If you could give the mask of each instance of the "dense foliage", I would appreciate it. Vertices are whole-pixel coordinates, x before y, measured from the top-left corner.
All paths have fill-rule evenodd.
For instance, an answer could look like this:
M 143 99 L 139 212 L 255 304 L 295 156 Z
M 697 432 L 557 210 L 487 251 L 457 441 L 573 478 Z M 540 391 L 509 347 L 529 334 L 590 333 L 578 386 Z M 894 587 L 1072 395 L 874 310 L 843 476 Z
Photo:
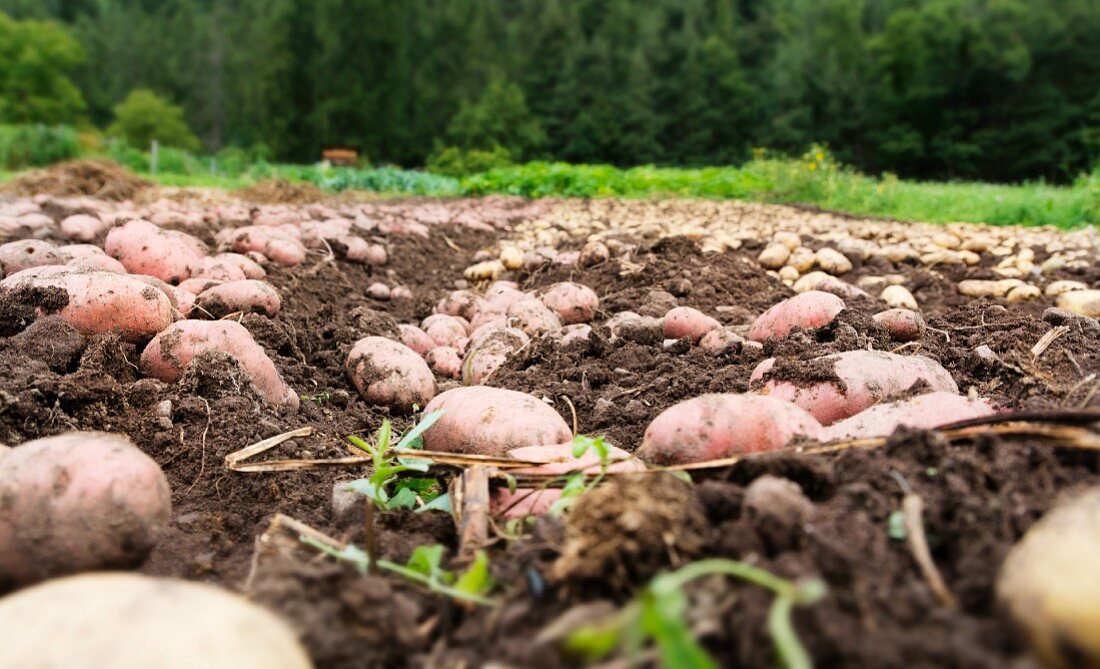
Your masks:
M 1097 163 L 1100 145 L 1100 4 L 1091 0 L 435 0 L 0 0 L 0 9 L 17 18 L 58 19 L 76 39 L 70 45 L 56 26 L 35 23 L 33 31 L 56 31 L 49 48 L 13 49 L 10 22 L 0 20 L 0 85 L 6 88 L 0 122 L 60 122 L 82 110 L 81 95 L 64 84 L 69 75 L 80 88 L 89 120 L 103 128 L 113 121 L 112 109 L 134 89 L 149 88 L 179 104 L 207 150 L 264 145 L 277 160 L 314 161 L 323 145 L 348 144 L 380 162 L 411 166 L 433 159 L 447 169 L 539 159 L 628 166 L 648 163 L 693 166 L 742 163 L 760 146 L 799 154 L 813 142 L 826 143 L 841 160 L 872 173 L 887 171 L 910 177 L 1009 180 L 1043 177 L 1067 182 Z M 8 90 L 35 92 L 9 99 Z

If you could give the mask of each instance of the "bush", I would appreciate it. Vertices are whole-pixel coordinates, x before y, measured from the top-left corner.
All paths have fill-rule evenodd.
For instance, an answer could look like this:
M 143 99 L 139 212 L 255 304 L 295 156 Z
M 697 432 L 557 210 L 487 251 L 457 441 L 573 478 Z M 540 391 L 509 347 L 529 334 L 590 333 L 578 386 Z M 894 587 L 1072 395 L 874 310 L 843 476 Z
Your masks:
M 132 146 L 139 147 L 143 149 L 151 145 L 152 140 L 156 139 L 161 146 L 178 148 L 190 151 L 198 151 L 200 147 L 199 142 L 185 122 L 182 109 L 146 89 L 139 89 L 131 92 L 125 100 L 114 108 L 115 120 L 108 129 L 108 134 L 124 139 Z
M 148 156 L 141 151 L 118 139 L 113 139 L 108 142 L 106 153 L 108 157 L 131 171 L 145 173 L 149 171 L 150 166 Z
M 66 126 L 24 125 L 2 125 L 0 129 L 0 164 L 9 169 L 18 169 L 43 166 L 78 156 L 81 152 L 77 133 L 73 128 Z
M 444 148 L 440 147 L 430 156 L 425 167 L 428 172 L 453 177 L 461 177 L 513 165 L 511 153 L 502 146 L 497 145 L 491 150 L 481 150 L 475 149 L 467 150 L 452 146 Z
M 431 173 L 401 169 L 393 167 L 381 167 L 370 169 L 361 169 L 341 168 L 327 169 L 313 168 L 290 177 L 297 177 L 311 182 L 323 188 L 336 191 L 353 189 L 392 193 L 402 193 L 420 195 L 447 196 L 459 194 L 460 186 L 456 179 Z

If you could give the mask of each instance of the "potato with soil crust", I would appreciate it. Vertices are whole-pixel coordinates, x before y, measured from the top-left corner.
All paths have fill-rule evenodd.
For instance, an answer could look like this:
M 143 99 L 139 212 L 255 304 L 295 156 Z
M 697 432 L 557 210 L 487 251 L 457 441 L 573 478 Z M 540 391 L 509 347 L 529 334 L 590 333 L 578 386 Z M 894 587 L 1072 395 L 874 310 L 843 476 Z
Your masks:
M 242 273 L 244 278 L 261 280 L 266 278 L 266 272 L 262 266 L 252 258 L 238 253 L 221 253 L 211 257 L 212 260 L 222 263 L 227 263 L 235 265 Z
M 931 429 L 954 422 L 991 415 L 997 411 L 988 401 L 981 399 L 971 399 L 965 396 L 947 392 L 934 392 L 921 395 L 905 400 L 875 405 L 849 418 L 836 423 L 827 428 L 825 439 L 833 440 L 890 436 L 900 425 L 915 429 Z
M 247 280 L 229 281 L 206 289 L 197 295 L 195 306 L 216 318 L 220 318 L 228 314 L 237 312 L 258 313 L 271 317 L 278 313 L 281 307 L 281 299 L 277 289 L 262 280 Z
M 462 356 L 456 348 L 445 346 L 440 346 L 432 349 L 425 354 L 424 358 L 433 372 L 445 377 L 456 379 L 461 378 L 462 366 Z
M 210 585 L 135 574 L 95 573 L 53 580 L 0 599 L 0 628 L 5 650 L 0 655 L 0 669 L 67 669 L 74 666 L 113 669 L 309 669 L 313 666 L 290 627 L 266 609 L 228 591 Z
M 541 302 L 558 316 L 563 324 L 568 325 L 590 322 L 594 317 L 599 305 L 599 299 L 595 292 L 589 287 L 571 282 L 562 282 L 549 287 L 539 298 Z
M 0 264 L 6 276 L 10 276 L 20 271 L 33 267 L 61 265 L 65 263 L 66 259 L 53 244 L 44 240 L 24 240 L 11 242 L 0 245 Z
M 422 407 L 434 397 L 436 390 L 435 379 L 427 363 L 414 351 L 401 343 L 382 337 L 366 337 L 355 343 L 344 367 L 350 379 L 364 399 L 370 404 L 385 406 L 397 411 L 408 412 L 415 406 Z
M 775 364 L 775 359 L 764 360 L 754 371 L 749 382 L 765 381 L 761 394 L 793 403 L 809 412 L 823 425 L 827 426 L 855 415 L 875 404 L 903 396 L 918 384 L 925 384 L 929 392 L 958 393 L 958 387 L 948 372 L 936 361 L 923 356 L 907 356 L 877 351 L 856 350 L 819 358 L 811 362 L 800 380 L 767 378 Z
M 105 272 L 73 270 L 67 267 L 57 267 L 55 272 L 39 273 L 32 270 L 5 279 L 0 285 L 0 293 L 18 302 L 30 299 L 39 313 L 56 313 L 81 333 L 87 335 L 117 332 L 127 342 L 139 342 L 151 337 L 170 325 L 175 319 L 171 301 L 164 293 L 131 276 Z
M 230 230 L 222 237 L 225 243 L 236 252 L 241 253 L 257 252 L 276 263 L 285 266 L 296 266 L 304 262 L 307 252 L 306 248 L 298 239 L 281 229 L 268 226 L 254 225 Z
M 873 321 L 883 327 L 894 341 L 906 342 L 919 340 L 925 333 L 927 326 L 921 314 L 913 310 L 902 308 L 896 308 L 873 314 Z
M 473 339 L 468 346 L 462 364 L 461 377 L 464 385 L 478 385 L 486 382 L 492 374 L 506 362 L 509 356 L 522 349 L 530 343 L 530 339 L 524 331 L 513 328 L 504 327 L 486 332 Z
M 0 459 L 0 541 L 0 591 L 57 576 L 98 569 L 129 568 L 141 564 L 167 530 L 172 500 L 167 480 L 157 463 L 121 435 L 93 432 L 72 432 L 29 442 L 4 453 Z
M 423 435 L 424 448 L 428 450 L 487 455 L 501 455 L 507 451 L 524 446 L 558 444 L 572 439 L 572 434 L 564 420 L 552 407 L 533 396 L 510 390 L 480 386 L 453 389 L 442 393 L 424 408 L 425 415 L 439 410 L 445 412 Z
M 532 297 L 514 302 L 507 307 L 506 314 L 509 326 L 519 329 L 533 337 L 543 334 L 560 330 L 562 324 L 558 315 L 545 306 L 542 302 Z
M 194 266 L 191 276 L 195 278 L 204 278 L 230 282 L 243 280 L 247 278 L 238 263 L 224 258 L 212 257 L 204 257 Z
M 784 300 L 773 306 L 758 317 L 752 325 L 748 335 L 749 340 L 763 342 L 770 338 L 785 338 L 794 328 L 815 329 L 829 325 L 845 307 L 844 301 L 835 295 L 821 291 L 808 291 Z
M 675 307 L 666 313 L 662 321 L 662 331 L 665 338 L 676 339 L 688 338 L 694 343 L 698 343 L 707 333 L 721 326 L 720 322 L 696 309 L 689 307 Z
M 744 338 L 737 334 L 730 327 L 719 327 L 709 332 L 700 340 L 699 345 L 701 349 L 715 355 L 731 351 L 738 351 L 744 342 Z
M 413 325 L 405 324 L 399 324 L 398 327 L 402 343 L 423 357 L 431 350 L 438 345 L 420 328 Z
M 145 220 L 135 219 L 113 229 L 108 233 L 105 244 L 105 251 L 124 265 L 129 272 L 154 276 L 168 283 L 176 284 L 190 277 L 193 271 L 205 254 L 204 245 L 194 237 L 181 232 L 162 229 Z
M 286 385 L 269 357 L 244 326 L 232 320 L 216 321 L 183 320 L 175 323 L 152 339 L 143 351 L 141 357 L 141 368 L 144 373 L 167 383 L 174 383 L 182 377 L 189 363 L 198 355 L 207 351 L 218 351 L 233 357 L 249 377 L 260 396 L 273 405 L 297 409 L 299 402 L 299 396 Z
M 436 313 L 452 316 L 460 316 L 472 322 L 480 310 L 484 308 L 486 300 L 472 292 L 467 290 L 457 290 L 452 292 L 438 302 L 435 309 Z
M 454 347 L 459 340 L 466 338 L 468 334 L 465 323 L 456 317 L 442 314 L 435 314 L 425 319 L 421 324 L 421 328 L 430 339 L 438 346 L 447 346 Z
M 1092 487 L 1060 502 L 1031 527 L 1005 558 L 996 583 L 997 597 L 1013 620 L 1024 632 L 1031 648 L 1045 666 L 1051 669 L 1094 669 L 1100 667 L 1100 636 L 1095 631 L 1100 628 L 1100 488 Z
M 749 453 L 766 452 L 782 448 L 797 436 L 819 439 L 822 433 L 821 425 L 809 413 L 790 403 L 765 396 L 729 394 L 708 394 L 676 404 L 659 414 L 646 429 L 642 444 L 634 455 L 649 463 L 660 465 L 682 464 L 729 457 Z

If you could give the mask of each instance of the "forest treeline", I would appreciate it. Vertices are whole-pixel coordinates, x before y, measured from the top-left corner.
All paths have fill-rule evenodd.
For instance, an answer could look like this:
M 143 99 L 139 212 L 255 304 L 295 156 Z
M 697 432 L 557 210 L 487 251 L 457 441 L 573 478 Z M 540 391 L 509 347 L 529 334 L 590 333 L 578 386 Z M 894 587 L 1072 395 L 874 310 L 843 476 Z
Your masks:
M 114 121 L 114 108 L 135 89 L 150 89 L 183 107 L 185 119 L 208 152 L 227 146 L 259 147 L 274 160 L 315 161 L 323 145 L 349 145 L 378 162 L 418 166 L 449 148 L 499 151 L 514 160 L 547 158 L 582 163 L 700 165 L 741 163 L 756 146 L 796 153 L 815 142 L 829 146 L 838 159 L 872 173 L 888 171 L 910 178 L 1065 181 L 1096 164 L 1100 155 L 1100 3 L 1095 0 L 0 0 L 0 11 L 15 19 L 54 20 L 64 25 L 47 43 L 73 38 L 66 48 L 41 47 L 45 58 L 59 59 L 71 89 L 55 81 L 38 94 L 64 96 L 69 104 L 40 105 L 47 122 L 87 122 L 104 129 Z M 20 100 L 10 84 L 30 61 L 22 44 L 4 44 L 4 23 L 0 22 L 0 85 L 11 103 L 0 104 L 0 122 L 26 122 L 12 114 Z

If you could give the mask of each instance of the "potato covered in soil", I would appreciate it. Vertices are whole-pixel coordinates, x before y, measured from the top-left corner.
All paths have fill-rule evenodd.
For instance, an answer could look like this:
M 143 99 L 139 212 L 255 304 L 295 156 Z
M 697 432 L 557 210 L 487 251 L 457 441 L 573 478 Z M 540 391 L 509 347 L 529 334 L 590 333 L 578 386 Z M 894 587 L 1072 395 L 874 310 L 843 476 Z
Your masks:
M 1052 669 L 1075 669 L 1100 667 L 1100 600 L 1100 488 L 1093 487 L 1058 504 L 1038 521 L 1009 552 L 1002 565 L 996 586 L 997 595 L 1014 621 L 1024 632 L 1031 647 L 1043 664 Z
M 281 308 L 281 299 L 278 291 L 271 285 L 263 281 L 246 279 L 237 281 L 230 281 L 209 287 L 198 294 L 195 305 L 215 318 L 220 318 L 228 314 L 238 312 L 259 313 L 272 318 Z
M 145 348 L 141 356 L 141 368 L 144 373 L 167 383 L 174 383 L 182 376 L 189 363 L 197 356 L 206 351 L 220 351 L 234 358 L 249 377 L 259 394 L 271 404 L 296 409 L 299 404 L 299 397 L 282 379 L 270 358 L 245 327 L 234 321 L 212 321 L 185 320 L 177 322 L 156 336 Z
M 414 325 L 404 324 L 399 324 L 398 327 L 402 343 L 420 355 L 424 355 L 437 346 L 437 345 L 424 331 Z
M 426 414 L 438 411 L 445 412 L 424 434 L 424 448 L 429 450 L 488 455 L 500 455 L 510 450 L 525 446 L 558 444 L 572 439 L 571 431 L 564 420 L 552 407 L 533 396 L 506 389 L 477 386 L 452 389 L 441 394 L 423 409 Z
M 955 422 L 990 415 L 996 412 L 989 402 L 981 399 L 973 399 L 950 392 L 932 392 L 897 402 L 885 403 L 873 406 L 845 420 L 835 423 L 826 429 L 826 438 L 830 440 L 887 436 L 891 434 L 899 427 L 904 426 L 915 429 L 930 429 Z
M 844 301 L 835 295 L 827 292 L 813 290 L 799 294 L 778 303 L 760 315 L 752 325 L 747 338 L 755 341 L 763 342 L 770 338 L 784 338 L 795 328 L 810 329 L 820 328 L 830 324 L 845 307 Z
M 108 233 L 105 244 L 106 253 L 121 262 L 130 273 L 151 275 L 169 283 L 178 283 L 190 277 L 204 255 L 202 242 L 184 233 L 162 229 L 145 220 L 135 219 L 113 229 Z
M 524 331 L 515 328 L 501 327 L 483 333 L 475 338 L 469 345 L 462 363 L 462 380 L 465 385 L 476 385 L 484 383 L 513 354 L 529 344 L 530 339 Z
M 436 390 L 434 377 L 427 363 L 414 351 L 401 343 L 382 337 L 366 337 L 355 343 L 344 366 L 347 374 L 363 398 L 371 404 L 386 406 L 399 411 L 411 411 L 415 405 L 422 407 L 434 397 Z
M 543 304 L 557 315 L 563 324 L 567 325 L 590 322 L 594 317 L 599 305 L 599 299 L 595 292 L 589 287 L 571 282 L 564 282 L 552 285 L 539 298 Z
M 271 612 L 228 591 L 204 584 L 132 574 L 95 573 L 54 580 L 0 599 L 0 628 L 4 641 L 4 652 L 0 654 L 0 669 L 65 669 L 79 666 L 116 669 L 310 669 L 313 665 L 291 629 Z
M 0 591 L 57 576 L 91 570 L 134 567 L 142 562 L 167 530 L 172 498 L 167 481 L 159 466 L 123 436 L 96 432 L 74 432 L 32 441 L 0 454 L 0 553 Z
M 555 332 L 561 329 L 562 323 L 558 315 L 538 300 L 533 298 L 528 298 L 511 303 L 507 308 L 506 313 L 509 325 L 523 331 L 527 334 L 534 337 L 549 332 Z
M 56 247 L 48 242 L 40 240 L 22 240 L 7 243 L 0 245 L 0 264 L 6 276 L 10 276 L 15 273 L 33 267 L 57 265 L 62 265 L 66 260 Z
M 661 465 L 681 464 L 722 458 L 748 453 L 764 452 L 782 448 L 798 435 L 818 440 L 822 432 L 821 425 L 809 413 L 790 403 L 764 396 L 725 394 L 709 394 L 678 403 L 658 415 L 649 425 L 636 455 L 646 462 Z
M 874 314 L 873 320 L 887 331 L 891 338 L 900 342 L 918 341 L 924 334 L 927 328 L 925 321 L 919 312 L 903 308 L 896 308 Z

